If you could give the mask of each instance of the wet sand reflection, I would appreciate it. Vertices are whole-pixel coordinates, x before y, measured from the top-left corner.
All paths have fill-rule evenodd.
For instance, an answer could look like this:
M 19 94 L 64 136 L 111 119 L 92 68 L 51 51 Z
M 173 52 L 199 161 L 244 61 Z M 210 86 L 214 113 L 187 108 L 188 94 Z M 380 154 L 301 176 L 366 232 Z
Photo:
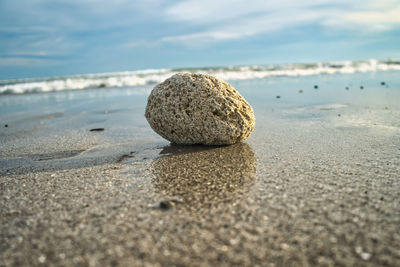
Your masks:
M 164 148 L 159 154 L 168 154 L 155 160 L 152 165 L 152 171 L 154 175 L 153 182 L 155 190 L 164 195 L 177 198 L 181 200 L 180 205 L 193 209 L 215 206 L 222 202 L 229 202 L 237 198 L 248 191 L 253 184 L 255 179 L 256 165 L 257 160 L 250 146 L 244 143 L 240 143 L 229 146 L 217 147 L 191 146 L 185 146 L 171 145 Z

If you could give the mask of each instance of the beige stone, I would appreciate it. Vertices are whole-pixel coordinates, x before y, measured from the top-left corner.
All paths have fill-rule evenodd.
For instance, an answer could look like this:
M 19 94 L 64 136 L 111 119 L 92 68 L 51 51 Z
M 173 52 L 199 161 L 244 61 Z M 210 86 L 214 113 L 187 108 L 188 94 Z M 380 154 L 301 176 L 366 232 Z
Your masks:
M 155 87 L 148 98 L 148 102 L 146 107 L 145 116 L 153 130 L 166 139 L 174 143 L 181 144 L 192 144 L 221 145 L 232 144 L 247 138 L 253 130 L 255 126 L 255 119 L 253 111 L 251 107 L 241 95 L 229 84 L 218 78 L 204 74 L 179 73 L 174 75 Z

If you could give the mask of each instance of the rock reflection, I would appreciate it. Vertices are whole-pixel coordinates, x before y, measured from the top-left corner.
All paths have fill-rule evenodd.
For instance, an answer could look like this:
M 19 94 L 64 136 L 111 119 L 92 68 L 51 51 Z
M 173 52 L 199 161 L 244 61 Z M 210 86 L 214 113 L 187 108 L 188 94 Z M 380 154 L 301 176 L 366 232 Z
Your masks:
M 155 160 L 152 165 L 152 171 L 154 175 L 153 184 L 156 190 L 162 194 L 171 197 L 179 198 L 181 201 L 180 205 L 193 209 L 204 207 L 210 207 L 222 202 L 229 202 L 239 197 L 248 191 L 250 187 L 254 184 L 256 167 L 256 158 L 251 148 L 246 143 L 238 143 L 233 145 L 220 147 L 188 146 L 171 145 L 164 148 L 159 154 L 168 154 Z

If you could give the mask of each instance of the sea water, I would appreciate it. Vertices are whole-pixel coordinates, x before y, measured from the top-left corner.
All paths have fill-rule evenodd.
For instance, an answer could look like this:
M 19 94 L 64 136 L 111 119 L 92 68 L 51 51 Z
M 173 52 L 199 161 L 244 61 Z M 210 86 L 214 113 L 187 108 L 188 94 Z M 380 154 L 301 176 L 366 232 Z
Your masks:
M 255 77 L 245 79 L 234 77 L 227 79 L 255 108 L 289 108 L 294 106 L 317 105 L 340 103 L 355 105 L 361 105 L 379 108 L 396 109 L 400 107 L 400 70 L 381 70 L 379 71 L 360 71 L 352 73 L 345 73 L 319 74 L 311 75 Z M 92 88 L 84 90 L 68 90 L 71 88 L 65 88 L 48 92 L 46 90 L 33 92 L 28 90 L 21 93 L 6 94 L 0 95 L 0 117 L 3 123 L 9 122 L 19 116 L 38 115 L 55 112 L 59 112 L 71 114 L 78 114 L 89 110 L 96 111 L 96 110 L 110 113 L 116 110 L 127 110 L 142 113 L 149 93 L 154 86 L 153 82 L 148 84 L 117 87 L 110 87 Z M 11 84 L 22 91 L 22 85 L 26 87 L 32 83 L 23 82 Z M 174 74 L 169 72 L 168 76 L 157 76 L 157 82 Z M 55 78 L 48 78 L 48 82 L 40 81 L 44 84 L 53 82 Z M 8 88 L 12 85 L 3 85 L 4 88 Z
M 367 61 L 353 61 L 331 62 L 307 64 L 254 65 L 204 68 L 168 69 L 155 69 L 109 73 L 91 74 L 86 74 L 70 76 L 37 78 L 5 80 L 0 80 L 0 94 L 15 94 L 34 93 L 101 88 L 117 88 L 154 85 L 161 82 L 172 75 L 177 72 L 182 72 L 205 73 L 216 76 L 222 79 L 231 81 L 240 80 L 263 79 L 273 77 L 298 77 L 333 74 L 350 74 L 362 72 L 372 72 L 394 70 L 400 70 L 400 62 L 387 60 L 386 61 L 371 60 Z

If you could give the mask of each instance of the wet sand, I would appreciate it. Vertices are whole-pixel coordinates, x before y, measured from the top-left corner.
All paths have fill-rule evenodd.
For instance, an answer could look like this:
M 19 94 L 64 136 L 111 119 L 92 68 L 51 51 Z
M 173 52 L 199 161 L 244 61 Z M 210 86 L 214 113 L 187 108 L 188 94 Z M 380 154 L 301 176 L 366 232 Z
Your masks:
M 400 266 L 400 105 L 400 86 L 395 73 L 372 75 L 324 76 L 233 82 L 235 86 L 253 106 L 256 114 L 256 129 L 247 141 L 231 146 L 213 147 L 172 145 L 152 132 L 143 115 L 146 96 L 132 94 L 133 89 L 99 90 L 1 98 L 0 157 L 0 265 L 11 266 L 51 265 L 58 266 L 146 266 L 193 265 L 228 266 L 237 265 L 258 266 Z M 389 88 L 379 85 L 384 78 Z M 89 131 L 95 128 L 104 128 L 104 131 Z

